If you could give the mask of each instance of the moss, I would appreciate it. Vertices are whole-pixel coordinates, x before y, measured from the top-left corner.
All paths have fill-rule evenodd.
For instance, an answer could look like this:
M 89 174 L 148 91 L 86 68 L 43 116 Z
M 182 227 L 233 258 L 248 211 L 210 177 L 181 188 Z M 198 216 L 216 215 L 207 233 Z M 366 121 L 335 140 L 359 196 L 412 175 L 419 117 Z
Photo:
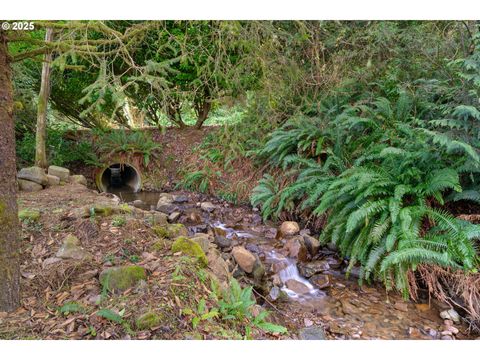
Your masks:
M 117 212 L 123 214 L 132 214 L 133 210 L 133 208 L 127 204 L 122 204 L 117 207 L 115 212 Z
M 194 257 L 198 260 L 201 265 L 206 266 L 208 265 L 208 261 L 206 256 L 200 245 L 193 240 L 184 236 L 181 236 L 176 239 L 172 245 L 172 252 L 176 253 L 177 252 L 181 252 L 186 255 Z
M 164 226 L 155 225 L 152 229 L 155 233 L 155 234 L 161 238 L 175 239 L 176 238 L 182 236 L 188 236 L 188 231 L 184 225 L 182 224 L 168 224 Z
M 124 266 L 106 269 L 100 275 L 100 282 L 105 289 L 112 291 L 118 290 L 122 291 L 127 289 L 135 285 L 138 281 L 147 279 L 145 268 L 134 265 L 130 266 Z
M 156 235 L 160 237 L 161 238 L 168 238 L 169 233 L 166 227 L 164 226 L 157 226 L 159 225 L 152 227 L 152 229 Z
M 177 223 L 179 224 L 171 224 L 167 225 L 167 228 L 169 233 L 169 237 L 172 238 L 172 239 L 180 236 L 184 236 L 184 237 L 188 236 L 188 232 L 186 228 L 183 224 Z
M 162 251 L 162 250 L 167 248 L 168 246 L 166 239 L 162 238 L 158 240 L 150 246 L 150 251 L 153 252 L 157 252 Z
M 31 209 L 22 209 L 24 210 L 19 211 L 18 215 L 20 220 L 22 221 L 26 221 L 25 220 L 34 222 L 39 220 L 40 218 L 40 212 L 39 210 Z
M 147 330 L 155 327 L 159 325 L 160 325 L 161 321 L 162 321 L 161 317 L 157 314 L 153 312 L 148 312 L 141 315 L 136 319 L 135 324 L 137 329 L 140 330 Z

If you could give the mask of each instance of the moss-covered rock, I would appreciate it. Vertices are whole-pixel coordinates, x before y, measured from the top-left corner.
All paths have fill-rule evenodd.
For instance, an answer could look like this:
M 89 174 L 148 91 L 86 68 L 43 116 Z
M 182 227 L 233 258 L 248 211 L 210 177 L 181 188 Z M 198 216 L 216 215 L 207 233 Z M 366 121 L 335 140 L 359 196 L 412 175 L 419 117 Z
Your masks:
M 19 211 L 18 215 L 20 220 L 23 221 L 33 221 L 31 222 L 38 221 L 40 218 L 40 211 L 35 209 L 23 209 Z
M 75 235 L 69 234 L 64 238 L 63 243 L 59 250 L 57 251 L 56 256 L 58 258 L 66 259 L 85 260 L 89 260 L 92 256 L 80 246 L 80 241 Z
M 176 238 L 172 245 L 172 252 L 176 253 L 177 252 L 182 252 L 183 254 L 191 256 L 196 258 L 202 266 L 207 266 L 208 262 L 207 258 L 204 252 L 198 243 L 193 240 L 189 238 L 184 236 L 179 236 L 181 237 Z
M 141 315 L 136 319 L 135 324 L 137 330 L 148 330 L 160 325 L 162 319 L 157 313 L 153 312 L 148 312 Z
M 164 226 L 158 226 L 160 225 L 155 226 L 152 228 L 156 235 L 162 238 L 174 239 L 181 236 L 188 236 L 188 231 L 184 225 L 182 224 L 168 224 Z
M 140 266 L 132 265 L 130 266 L 123 266 L 110 268 L 103 270 L 100 276 L 100 282 L 104 288 L 110 291 L 123 291 L 137 284 L 141 280 L 146 280 L 147 277 L 145 269 Z

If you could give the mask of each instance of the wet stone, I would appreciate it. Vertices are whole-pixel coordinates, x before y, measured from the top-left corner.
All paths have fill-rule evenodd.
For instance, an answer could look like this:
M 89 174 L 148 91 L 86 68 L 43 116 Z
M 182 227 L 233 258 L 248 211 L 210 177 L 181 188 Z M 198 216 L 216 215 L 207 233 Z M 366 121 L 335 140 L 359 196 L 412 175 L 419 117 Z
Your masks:
M 189 201 L 189 198 L 185 195 L 173 195 L 172 197 L 172 201 L 175 203 L 185 203 Z
M 326 340 L 325 333 L 323 328 L 319 326 L 311 326 L 299 330 L 299 334 L 298 335 L 300 340 Z
M 216 244 L 221 248 L 227 248 L 231 246 L 232 244 L 232 240 L 228 238 L 224 237 L 226 236 L 217 235 L 216 237 L 215 235 L 215 244 Z
M 288 279 L 285 284 L 287 287 L 289 289 L 299 295 L 307 294 L 311 291 L 310 290 L 306 285 L 299 281 L 292 279 Z
M 298 234 L 300 230 L 299 224 L 293 221 L 286 221 L 281 224 L 280 229 L 282 236 L 292 236 Z
M 301 264 L 298 266 L 300 274 L 305 277 L 309 278 L 314 275 L 330 269 L 328 262 L 321 260 L 317 261 L 315 261 L 304 264 Z
M 330 279 L 329 275 L 323 274 L 317 274 L 319 275 L 315 275 L 309 279 L 310 282 L 319 289 L 323 289 L 328 287 L 332 284 L 330 284 Z

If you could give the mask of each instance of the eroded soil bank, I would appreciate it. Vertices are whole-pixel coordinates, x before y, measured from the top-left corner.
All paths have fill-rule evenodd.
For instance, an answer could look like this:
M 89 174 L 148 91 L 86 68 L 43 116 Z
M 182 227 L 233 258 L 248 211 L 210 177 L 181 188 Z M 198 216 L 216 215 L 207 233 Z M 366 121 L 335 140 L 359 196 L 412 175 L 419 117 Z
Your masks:
M 258 307 L 254 310 L 269 309 L 269 321 L 287 326 L 289 332 L 284 335 L 268 333 L 257 329 L 250 336 L 257 339 L 317 338 L 336 339 L 413 339 L 470 338 L 464 325 L 439 317 L 443 305 L 426 299 L 421 304 L 404 301 L 399 294 L 388 293 L 380 286 L 359 286 L 354 278 L 346 280 L 343 273 L 345 266 L 329 249 L 319 249 L 317 253 L 295 258 L 291 257 L 295 236 L 280 235 L 276 223 L 264 224 L 257 212 L 247 206 L 241 207 L 197 193 L 173 192 L 164 196 L 164 206 L 171 204 L 170 208 L 163 208 L 164 213 L 139 209 L 158 205 L 158 193 L 135 203 L 137 207 L 119 204 L 117 198 L 110 194 L 100 194 L 79 184 L 68 184 L 30 193 L 19 193 L 19 206 L 24 211 L 21 247 L 22 269 L 22 307 L 12 314 L 0 313 L 0 338 L 83 339 L 201 339 L 244 338 L 240 324 L 222 322 L 213 317 L 193 327 L 191 313 L 183 310 L 195 309 L 199 299 L 205 298 L 207 309 L 213 307 L 212 291 L 204 273 L 211 274 L 225 286 L 227 276 L 235 276 L 242 285 L 253 285 Z M 190 265 L 182 252 L 172 252 L 172 240 L 164 236 L 169 227 L 168 223 L 184 223 L 189 238 L 196 239 L 208 256 L 209 267 L 202 270 Z M 106 293 L 100 281 L 106 270 L 124 266 L 139 266 L 145 270 L 145 277 L 126 285 L 119 291 Z M 254 256 L 255 269 L 259 263 L 264 270 L 248 272 L 238 266 L 239 258 L 233 254 L 238 247 L 244 249 Z M 99 315 L 99 310 L 110 309 L 119 318 L 111 318 Z M 68 235 L 74 235 L 78 241 L 66 242 Z

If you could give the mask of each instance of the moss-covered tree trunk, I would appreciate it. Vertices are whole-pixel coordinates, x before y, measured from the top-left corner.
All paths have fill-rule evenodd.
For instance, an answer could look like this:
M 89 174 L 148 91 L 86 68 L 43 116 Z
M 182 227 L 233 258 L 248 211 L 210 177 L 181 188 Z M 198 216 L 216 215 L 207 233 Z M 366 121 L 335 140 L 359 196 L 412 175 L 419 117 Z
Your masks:
M 44 56 L 44 60 L 42 68 L 41 86 L 38 99 L 37 118 L 36 141 L 35 165 L 44 168 L 48 166 L 46 150 L 46 128 L 47 110 L 50 87 L 50 74 L 52 55 L 51 51 L 47 51 Z M 47 42 L 51 42 L 53 38 L 53 29 L 49 28 L 46 30 L 45 41 Z
M 16 309 L 19 305 L 19 264 L 18 251 L 19 247 L 18 238 L 18 216 L 16 198 L 16 168 L 12 89 L 11 82 L 11 73 L 8 54 L 6 33 L 0 29 L 0 311 L 10 311 Z

